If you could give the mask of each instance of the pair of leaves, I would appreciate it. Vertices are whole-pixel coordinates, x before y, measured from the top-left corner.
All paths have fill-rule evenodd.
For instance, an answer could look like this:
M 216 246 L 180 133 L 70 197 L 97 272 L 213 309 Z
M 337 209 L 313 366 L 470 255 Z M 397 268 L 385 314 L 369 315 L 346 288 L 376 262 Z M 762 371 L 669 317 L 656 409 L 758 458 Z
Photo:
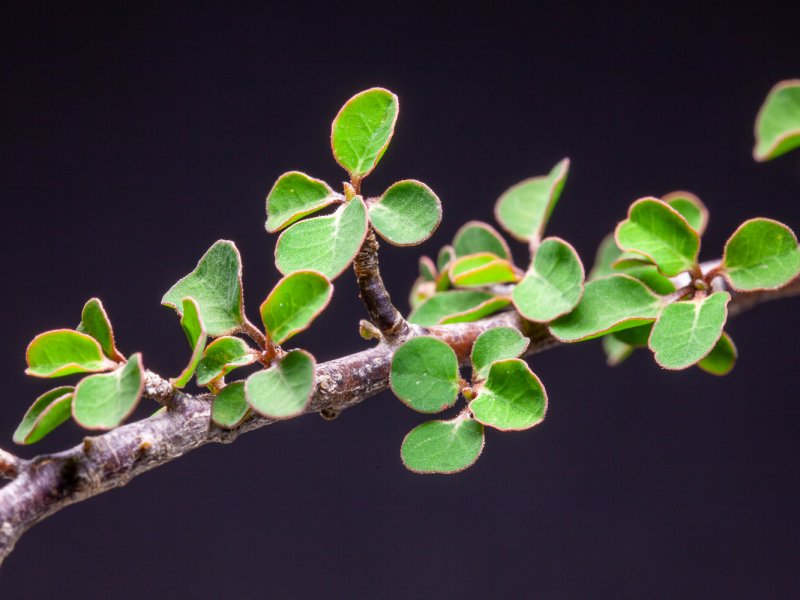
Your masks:
M 495 328 L 480 335 L 474 344 L 472 353 L 473 377 L 479 390 L 476 396 L 470 401 L 469 408 L 453 420 L 427 422 L 415 428 L 405 437 L 401 449 L 402 460 L 411 471 L 429 473 L 451 473 L 465 469 L 476 461 L 483 447 L 483 425 L 503 430 L 517 430 L 530 428 L 543 420 L 547 401 L 543 387 L 524 361 L 517 358 L 527 348 L 528 340 L 513 328 Z M 414 410 L 426 413 L 439 412 L 453 405 L 458 397 L 460 381 L 456 354 L 445 342 L 431 337 L 418 337 L 408 341 L 394 353 L 389 383 L 397 397 Z

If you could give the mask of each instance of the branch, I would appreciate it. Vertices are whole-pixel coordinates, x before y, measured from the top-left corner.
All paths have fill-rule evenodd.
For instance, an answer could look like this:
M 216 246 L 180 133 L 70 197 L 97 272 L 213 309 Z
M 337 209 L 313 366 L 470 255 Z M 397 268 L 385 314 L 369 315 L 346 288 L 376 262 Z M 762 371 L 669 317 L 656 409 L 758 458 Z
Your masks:
M 81 444 L 63 452 L 22 460 L 0 450 L 0 465 L 9 465 L 3 472 L 14 479 L 0 490 L 0 562 L 8 555 L 21 535 L 38 522 L 67 506 L 123 485 L 138 475 L 175 459 L 198 447 L 211 443 L 230 443 L 242 434 L 273 423 L 270 419 L 252 416 L 234 430 L 221 429 L 210 422 L 211 394 L 192 396 L 175 390 L 169 383 L 148 371 L 144 395 L 167 406 L 168 410 L 143 420 L 122 426 L 102 435 L 86 437 Z M 375 347 L 355 354 L 319 364 L 316 373 L 317 389 L 305 413 L 335 414 L 387 389 L 391 360 L 395 346 L 384 340 Z M 560 344 L 550 335 L 546 326 L 525 322 L 516 312 L 505 312 L 477 322 L 431 327 L 424 332 L 442 340 L 453 347 L 461 364 L 468 362 L 473 341 L 484 331 L 499 326 L 515 326 L 530 339 L 529 355 Z M 732 314 L 738 314 L 760 302 L 800 294 L 800 277 L 781 290 L 735 294 L 730 306 Z M 388 295 L 381 283 L 378 289 L 370 287 L 380 298 L 382 289 L 389 307 Z

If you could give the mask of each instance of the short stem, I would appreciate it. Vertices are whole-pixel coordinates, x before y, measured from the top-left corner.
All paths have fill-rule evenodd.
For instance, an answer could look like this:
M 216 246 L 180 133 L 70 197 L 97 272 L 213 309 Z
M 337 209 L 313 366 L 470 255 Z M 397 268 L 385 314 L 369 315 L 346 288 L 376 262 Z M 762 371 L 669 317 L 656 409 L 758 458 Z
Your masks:
M 268 350 L 272 348 L 272 343 L 249 319 L 245 318 L 242 328 L 243 332 L 250 337 L 262 350 Z

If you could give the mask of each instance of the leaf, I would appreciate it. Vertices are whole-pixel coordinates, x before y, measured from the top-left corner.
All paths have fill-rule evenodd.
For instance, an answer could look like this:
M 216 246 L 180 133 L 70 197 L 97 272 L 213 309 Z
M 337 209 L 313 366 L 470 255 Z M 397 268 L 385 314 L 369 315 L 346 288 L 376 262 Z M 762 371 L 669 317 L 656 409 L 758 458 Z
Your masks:
M 312 322 L 327 306 L 333 293 L 333 286 L 325 276 L 314 271 L 297 271 L 280 280 L 259 308 L 268 337 L 276 344 L 281 344 L 298 333 L 308 328 Z
M 800 80 L 786 80 L 778 83 L 772 88 L 759 111 L 756 119 L 754 132 L 756 141 L 753 154 L 756 161 L 766 161 L 782 155 L 796 147 L 800 146 Z
M 605 337 L 612 337 L 621 341 L 633 348 L 647 348 L 654 323 L 653 322 L 617 331 Z
M 435 281 L 438 273 L 436 267 L 431 259 L 427 256 L 422 256 L 419 260 L 419 266 L 420 276 L 424 281 L 431 282 Z
M 471 308 L 442 318 L 439 323 L 443 325 L 460 323 L 477 321 L 485 317 L 495 313 L 507 307 L 511 304 L 510 298 L 501 296 L 495 296 Z
M 97 298 L 91 298 L 85 305 L 82 312 L 82 319 L 76 330 L 80 333 L 86 333 L 98 341 L 103 351 L 108 358 L 117 361 L 121 361 L 125 359 L 116 348 L 112 326 L 101 301 Z
M 131 356 L 126 364 L 111 373 L 94 375 L 85 378 L 76 386 L 72 407 L 73 417 L 78 424 L 87 429 L 100 430 L 112 429 L 120 425 L 135 409 L 140 399 L 144 385 L 144 372 L 140 353 Z
M 420 336 L 411 339 L 396 349 L 392 360 L 390 375 L 390 385 L 395 395 L 405 404 L 414 410 L 424 413 L 436 413 L 452 406 L 458 397 L 459 372 L 456 354 L 448 344 L 432 337 Z
M 514 288 L 512 296 L 514 304 L 520 314 L 528 320 L 542 323 L 551 321 L 571 311 L 578 303 L 583 293 L 584 270 L 578 254 L 570 244 L 558 238 L 547 238 L 538 246 L 530 267 L 522 281 Z
M 690 270 L 696 265 L 699 248 L 699 235 L 677 211 L 665 203 L 654 198 L 643 198 L 633 203 L 629 210 L 627 219 L 619 224 L 616 229 L 616 239 L 619 247 L 623 250 L 631 250 L 642 254 L 653 261 L 664 275 L 671 277 Z
M 237 368 L 251 364 L 257 359 L 257 355 L 244 340 L 236 337 L 229 337 L 225 336 L 215 340 L 207 347 L 197 367 L 197 384 L 204 387 Z
M 369 206 L 369 218 L 376 232 L 389 243 L 399 246 L 406 246 L 420 244 L 431 236 L 441 222 L 442 212 L 440 200 L 428 186 L 416 180 L 404 180 L 394 184 L 387 189 L 384 194 Z
M 454 237 L 453 248 L 457 257 L 488 252 L 504 259 L 511 260 L 511 253 L 506 242 L 494 228 L 487 224 L 479 221 L 470 221 L 461 227 Z
M 404 438 L 401 448 L 401 458 L 405 466 L 413 472 L 423 474 L 452 474 L 465 470 L 476 462 L 482 451 L 484 444 L 484 427 L 472 419 L 465 413 L 450 421 L 436 420 L 426 422 L 412 429 Z
M 608 335 L 601 338 L 603 348 L 607 358 L 606 362 L 609 367 L 613 367 L 619 365 L 633 353 L 634 348 L 623 342 L 612 335 Z
M 664 196 L 660 199 L 681 214 L 693 229 L 701 236 L 705 231 L 708 221 L 708 211 L 704 204 L 696 195 L 686 191 L 675 191 Z
M 161 303 L 174 309 L 182 316 L 182 300 L 186 297 L 193 298 L 200 310 L 200 317 L 209 336 L 216 337 L 238 332 L 244 322 L 242 292 L 242 268 L 240 254 L 233 242 L 220 239 L 202 257 L 194 270 L 176 283 L 162 298 Z
M 408 319 L 410 323 L 426 327 L 440 324 L 449 317 L 460 316 L 473 312 L 482 313 L 487 309 L 494 307 L 497 297 L 490 293 L 481 291 L 461 290 L 456 290 L 437 293 L 421 304 L 409 315 Z M 499 310 L 511 302 L 504 298 L 493 312 Z M 485 316 L 491 312 L 480 315 Z
M 310 177 L 304 173 L 296 171 L 291 171 L 280 176 L 270 191 L 266 200 L 267 214 L 266 229 L 269 233 L 273 233 L 335 202 L 343 200 L 341 196 L 335 193 L 324 181 Z
M 315 360 L 310 354 L 302 350 L 292 350 L 268 369 L 253 374 L 245 381 L 245 394 L 247 402 L 252 409 L 267 418 L 280 419 L 290 418 L 303 413 L 311 399 L 315 388 Z
M 421 304 L 426 300 L 435 294 L 435 286 L 434 282 L 428 281 L 421 277 L 419 277 L 412 286 L 409 296 L 409 304 L 412 310 L 416 309 Z
M 570 160 L 566 158 L 553 167 L 547 176 L 534 177 L 523 181 L 513 186 L 501 195 L 495 206 L 495 218 L 508 233 L 520 241 L 527 242 L 540 239 L 543 232 L 563 189 L 569 169 Z
M 249 408 L 245 398 L 245 383 L 241 381 L 237 381 L 227 385 L 215 396 L 212 402 L 211 413 L 211 419 L 213 423 L 223 428 L 232 429 L 236 427 L 242 423 L 249 412 Z
M 697 363 L 698 367 L 707 372 L 714 375 L 721 376 L 727 375 L 734 368 L 738 353 L 736 347 L 733 341 L 727 333 L 723 332 L 721 337 L 712 350 L 708 355 Z
M 373 88 L 357 94 L 345 103 L 332 123 L 331 144 L 335 159 L 343 168 L 349 172 L 353 180 L 359 181 L 373 170 L 383 155 L 392 137 L 399 110 L 398 97 L 384 88 Z
M 366 208 L 360 196 L 357 196 L 337 209 L 332 215 L 310 218 L 294 224 L 280 235 L 275 249 L 276 265 L 280 272 L 285 275 L 299 270 L 316 270 L 332 280 L 339 276 L 350 264 L 360 248 L 366 235 L 368 222 Z
M 456 259 L 456 253 L 454 248 L 450 245 L 444 245 L 440 250 L 437 257 L 437 268 L 440 273 L 446 270 L 451 263 Z
M 637 264 L 639 265 L 628 267 L 623 269 L 624 273 L 641 281 L 659 295 L 667 295 L 676 291 L 676 286 L 671 280 L 660 273 L 655 265 L 649 265 Z
M 493 362 L 511 358 L 515 358 L 523 354 L 529 345 L 529 340 L 513 327 L 495 327 L 480 334 L 474 343 L 471 354 L 471 359 L 473 367 L 473 379 L 485 379 Z
M 460 257 L 450 266 L 449 275 L 452 284 L 463 287 L 477 287 L 498 284 L 515 282 L 519 279 L 513 265 L 506 259 L 499 258 L 494 254 L 485 252 Z
M 91 336 L 71 330 L 62 329 L 46 332 L 36 336 L 27 347 L 26 358 L 28 366 L 25 373 L 32 376 L 48 378 L 64 376 L 75 373 L 95 372 L 107 370 L 115 367 L 116 363 L 104 357 L 100 344 Z
M 615 237 L 613 233 L 605 236 L 601 242 L 596 253 L 594 265 L 587 278 L 591 280 L 614 274 L 615 270 L 613 264 L 622 254 L 622 250 L 617 246 Z
M 191 379 L 203 355 L 207 340 L 207 333 L 200 317 L 198 305 L 193 298 L 184 298 L 182 302 L 182 316 L 180 322 L 189 343 L 192 353 L 189 363 L 179 377 L 170 379 L 170 383 L 178 388 L 183 388 Z
M 698 362 L 710 353 L 720 338 L 727 316 L 727 306 L 731 295 L 727 292 L 717 292 L 701 299 L 674 302 L 664 307 L 655 324 L 649 339 L 649 347 L 654 353 L 656 362 L 662 367 L 673 370 L 684 369 Z
M 13 435 L 13 442 L 23 445 L 35 443 L 40 440 L 71 417 L 71 405 L 74 389 L 70 386 L 62 386 L 49 391 L 39 397 L 28 410 Z
M 740 226 L 726 243 L 723 255 L 722 267 L 723 273 L 734 289 L 740 291 L 749 291 L 763 289 L 777 289 L 788 283 L 800 273 L 800 251 L 796 237 L 792 230 L 782 223 L 767 218 L 755 218 L 747 221 Z
M 547 405 L 547 395 L 540 381 L 523 360 L 516 358 L 494 362 L 491 366 L 486 381 L 475 399 L 468 404 L 475 420 L 483 424 L 503 431 L 522 430 L 530 428 L 544 421 Z
M 643 283 L 626 275 L 620 274 L 603 278 L 587 283 L 581 300 L 573 311 L 549 324 L 552 335 L 564 342 L 573 342 L 586 340 L 619 330 L 643 324 L 656 318 L 662 307 L 662 300 L 648 289 Z

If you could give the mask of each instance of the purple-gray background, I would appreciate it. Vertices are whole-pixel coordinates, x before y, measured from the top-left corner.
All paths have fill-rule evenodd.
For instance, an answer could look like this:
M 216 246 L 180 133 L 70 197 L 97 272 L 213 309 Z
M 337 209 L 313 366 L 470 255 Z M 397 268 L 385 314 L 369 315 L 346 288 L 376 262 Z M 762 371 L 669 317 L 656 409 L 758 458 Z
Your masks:
M 322 6 L 300 2 L 208 7 L 194 2 L 76 5 L 6 1 L 0 8 L 0 193 L 2 197 L 2 401 L 0 427 L 4 448 L 27 406 L 49 383 L 24 377 L 24 347 L 37 332 L 76 324 L 85 299 L 100 295 L 110 313 L 123 352 L 143 351 L 146 366 L 168 376 L 178 373 L 189 353 L 175 314 L 158 304 L 162 293 L 218 238 L 234 239 L 244 255 L 245 297 L 251 315 L 278 277 L 271 260 L 275 239 L 264 232 L 264 196 L 280 172 L 297 168 L 335 184 L 344 177 L 328 150 L 329 122 L 350 94 L 378 84 L 398 92 L 402 108 L 394 141 L 364 190 L 375 195 L 395 180 L 412 177 L 428 183 L 442 198 L 445 218 L 435 237 L 420 248 L 382 247 L 381 260 L 391 293 L 404 310 L 418 255 L 434 253 L 469 218 L 491 220 L 494 200 L 510 183 L 545 172 L 563 156 L 572 157 L 572 171 L 548 232 L 570 239 L 590 265 L 597 244 L 636 198 L 686 188 L 703 197 L 712 214 L 701 257 L 717 257 L 728 234 L 747 216 L 768 215 L 800 229 L 800 153 L 759 165 L 750 156 L 754 114 L 773 82 L 800 75 L 797 16 L 768 3 L 644 7 L 636 1 L 605 7 L 490 3 L 478 11 L 461 4 Z M 800 482 L 798 303 L 789 301 L 758 308 L 729 325 L 742 355 L 733 375 L 721 380 L 697 371 L 663 373 L 644 352 L 614 370 L 606 368 L 598 342 L 558 349 L 531 360 L 551 395 L 548 419 L 532 432 L 488 435 L 485 453 L 474 468 L 454 477 L 420 477 L 403 470 L 398 453 L 403 434 L 424 419 L 384 393 L 328 423 L 313 415 L 248 434 L 231 446 L 208 446 L 110 493 L 65 510 L 27 533 L 0 572 L 2 598 L 266 597 L 287 598 L 786 598 L 800 593 L 798 486 Z M 356 331 L 362 312 L 351 273 L 337 281 L 333 305 L 298 342 L 324 360 L 365 348 Z M 24 456 L 71 446 L 84 434 L 70 423 L 38 446 L 18 450 Z

